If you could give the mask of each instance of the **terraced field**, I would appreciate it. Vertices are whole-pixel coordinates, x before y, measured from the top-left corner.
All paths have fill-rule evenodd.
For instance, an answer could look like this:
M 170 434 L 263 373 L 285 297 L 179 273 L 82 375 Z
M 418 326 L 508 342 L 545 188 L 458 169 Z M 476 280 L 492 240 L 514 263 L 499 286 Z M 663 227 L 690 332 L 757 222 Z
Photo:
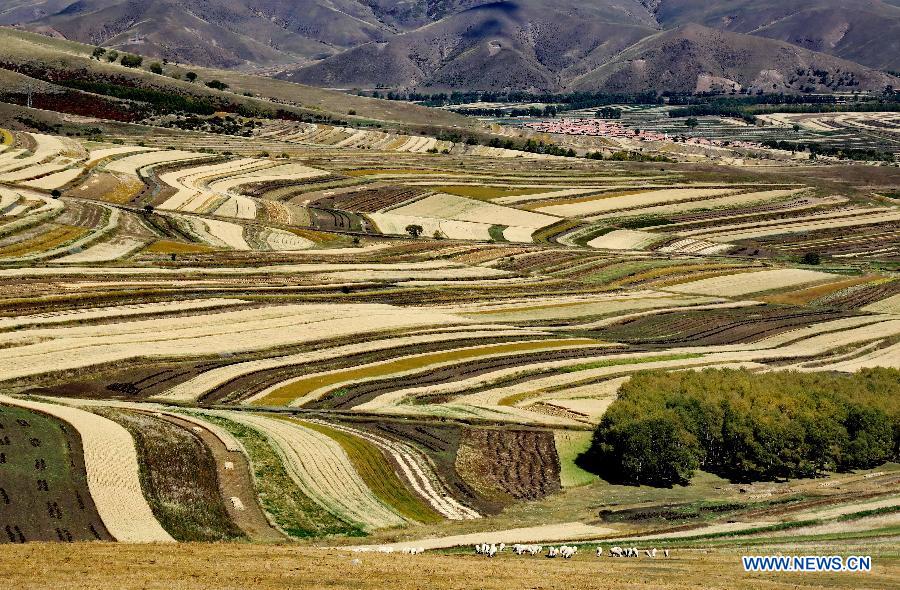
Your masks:
M 0 506 L 10 542 L 25 540 L 229 541 L 446 547 L 489 539 L 531 542 L 652 537 L 677 545 L 675 534 L 728 535 L 737 517 L 748 528 L 799 521 L 815 537 L 847 516 L 825 511 L 813 518 L 811 500 L 849 511 L 850 493 L 873 494 L 872 502 L 887 502 L 897 491 L 896 465 L 888 463 L 835 488 L 815 486 L 845 475 L 783 487 L 788 508 L 724 480 L 700 472 L 689 486 L 664 489 L 615 486 L 586 471 L 580 459 L 623 384 L 643 370 L 687 371 L 712 367 L 770 371 L 853 373 L 864 367 L 900 367 L 898 206 L 877 195 L 898 178 L 889 167 L 829 173 L 828 163 L 721 167 L 681 162 L 615 162 L 545 156 L 372 128 L 268 121 L 246 138 L 165 129 L 151 135 L 122 124 L 100 138 L 60 137 L 16 128 L 0 158 L 0 414 L 2 451 L 0 487 L 13 503 Z M 881 535 L 893 512 L 854 517 L 847 533 Z M 55 476 L 39 498 L 24 493 L 39 458 Z M 22 438 L 20 418 L 41 431 L 39 448 Z M 6 517 L 18 501 L 29 502 L 31 519 Z

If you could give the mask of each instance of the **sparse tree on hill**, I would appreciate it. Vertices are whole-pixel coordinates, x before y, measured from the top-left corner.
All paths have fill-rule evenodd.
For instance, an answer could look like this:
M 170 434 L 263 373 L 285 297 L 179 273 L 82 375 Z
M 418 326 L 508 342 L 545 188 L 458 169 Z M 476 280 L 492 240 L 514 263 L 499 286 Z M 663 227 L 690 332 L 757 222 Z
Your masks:
M 191 83 L 195 82 L 198 76 L 195 72 L 191 71 L 190 71 L 185 74 L 185 78 Z
M 406 226 L 405 230 L 411 237 L 416 238 L 420 237 L 425 229 L 420 225 L 413 224 Z
M 698 119 L 691 117 L 686 120 L 685 123 L 686 126 L 693 131 L 694 130 L 699 126 L 699 122 Z
M 105 55 L 108 62 L 111 63 L 115 62 L 119 57 L 119 53 L 118 52 L 114 50 L 109 50 Z
M 158 62 L 153 62 L 155 63 L 150 64 L 149 69 L 152 73 L 161 75 L 163 72 L 162 64 Z
M 92 59 L 95 59 L 100 60 L 102 56 L 106 53 L 106 49 L 102 47 L 97 47 L 93 50 L 92 55 Z

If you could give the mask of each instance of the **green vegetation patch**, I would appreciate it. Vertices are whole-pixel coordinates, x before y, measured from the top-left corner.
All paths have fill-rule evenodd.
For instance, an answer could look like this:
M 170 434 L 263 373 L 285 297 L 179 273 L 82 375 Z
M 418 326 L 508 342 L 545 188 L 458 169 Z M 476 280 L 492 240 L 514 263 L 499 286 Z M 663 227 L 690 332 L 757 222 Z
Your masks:
M 200 417 L 224 428 L 240 440 L 246 450 L 252 467 L 257 494 L 263 507 L 280 529 L 290 536 L 300 538 L 313 538 L 331 535 L 365 536 L 365 532 L 359 528 L 340 520 L 300 491 L 288 474 L 276 452 L 271 446 L 264 435 L 253 429 L 224 418 L 204 414 Z
M 699 372 L 643 372 L 624 384 L 596 430 L 590 451 L 580 459 L 582 466 L 610 480 L 624 483 L 666 486 L 686 483 L 698 467 L 734 481 L 762 481 L 798 477 L 814 477 L 824 472 L 874 467 L 896 458 L 900 447 L 900 370 L 875 367 L 850 375 L 787 372 L 755 373 L 744 370 L 709 369 Z
M 561 484 L 564 488 L 580 486 L 592 483 L 597 480 L 597 476 L 587 471 L 576 464 L 577 457 L 586 452 L 591 447 L 592 434 L 588 431 L 574 431 L 567 430 L 553 432 L 560 463 L 560 474 Z
M 17 407 L 2 406 L 0 410 L 0 543 L 10 542 L 112 540 L 102 523 L 91 498 L 87 485 L 80 438 L 74 428 L 44 414 Z
M 653 356 L 622 359 L 612 359 L 564 367 L 559 370 L 563 373 L 568 373 L 584 371 L 607 367 L 618 366 L 624 366 L 656 362 L 663 362 L 701 358 L 705 355 L 698 353 L 682 353 L 678 354 L 673 354 Z
M 510 226 L 500 225 L 492 225 L 488 230 L 489 235 L 491 239 L 496 242 L 505 242 L 509 241 L 504 237 L 504 231 Z

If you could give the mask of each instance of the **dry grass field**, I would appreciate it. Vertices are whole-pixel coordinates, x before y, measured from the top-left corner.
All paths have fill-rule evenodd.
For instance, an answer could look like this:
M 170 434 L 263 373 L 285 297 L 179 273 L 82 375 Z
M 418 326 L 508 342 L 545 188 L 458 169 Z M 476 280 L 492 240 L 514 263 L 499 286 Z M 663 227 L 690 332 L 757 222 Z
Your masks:
M 688 549 L 676 551 L 668 560 L 613 560 L 581 555 L 570 561 L 506 557 L 490 560 L 473 556 L 445 555 L 359 555 L 337 550 L 230 544 L 196 544 L 174 547 L 94 543 L 76 547 L 40 544 L 5 548 L 0 561 L 0 574 L 11 587 L 34 590 L 64 586 L 80 590 L 110 588 L 159 590 L 222 589 L 328 588 L 354 590 L 410 590 L 427 588 L 461 590 L 474 587 L 495 590 L 513 588 L 593 590 L 633 589 L 682 589 L 702 587 L 712 589 L 824 589 L 835 588 L 894 589 L 900 568 L 895 546 L 881 546 L 876 550 L 851 543 L 825 547 L 814 545 L 773 545 L 771 552 L 786 551 L 815 554 L 824 550 L 851 554 L 873 552 L 873 572 L 862 574 L 745 574 L 740 566 L 741 549 Z

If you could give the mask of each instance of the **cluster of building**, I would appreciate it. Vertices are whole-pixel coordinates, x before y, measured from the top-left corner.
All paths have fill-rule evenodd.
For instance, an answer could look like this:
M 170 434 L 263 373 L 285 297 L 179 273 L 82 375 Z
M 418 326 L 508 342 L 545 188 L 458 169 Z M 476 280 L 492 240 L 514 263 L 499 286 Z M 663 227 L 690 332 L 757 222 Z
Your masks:
M 649 130 L 630 129 L 620 124 L 601 119 L 564 118 L 524 123 L 524 127 L 538 132 L 569 135 L 595 136 L 628 139 L 643 141 L 675 141 L 695 145 L 723 147 L 727 145 L 731 147 L 742 148 L 762 148 L 761 144 L 745 141 L 727 141 L 697 137 L 671 136 L 667 133 Z

